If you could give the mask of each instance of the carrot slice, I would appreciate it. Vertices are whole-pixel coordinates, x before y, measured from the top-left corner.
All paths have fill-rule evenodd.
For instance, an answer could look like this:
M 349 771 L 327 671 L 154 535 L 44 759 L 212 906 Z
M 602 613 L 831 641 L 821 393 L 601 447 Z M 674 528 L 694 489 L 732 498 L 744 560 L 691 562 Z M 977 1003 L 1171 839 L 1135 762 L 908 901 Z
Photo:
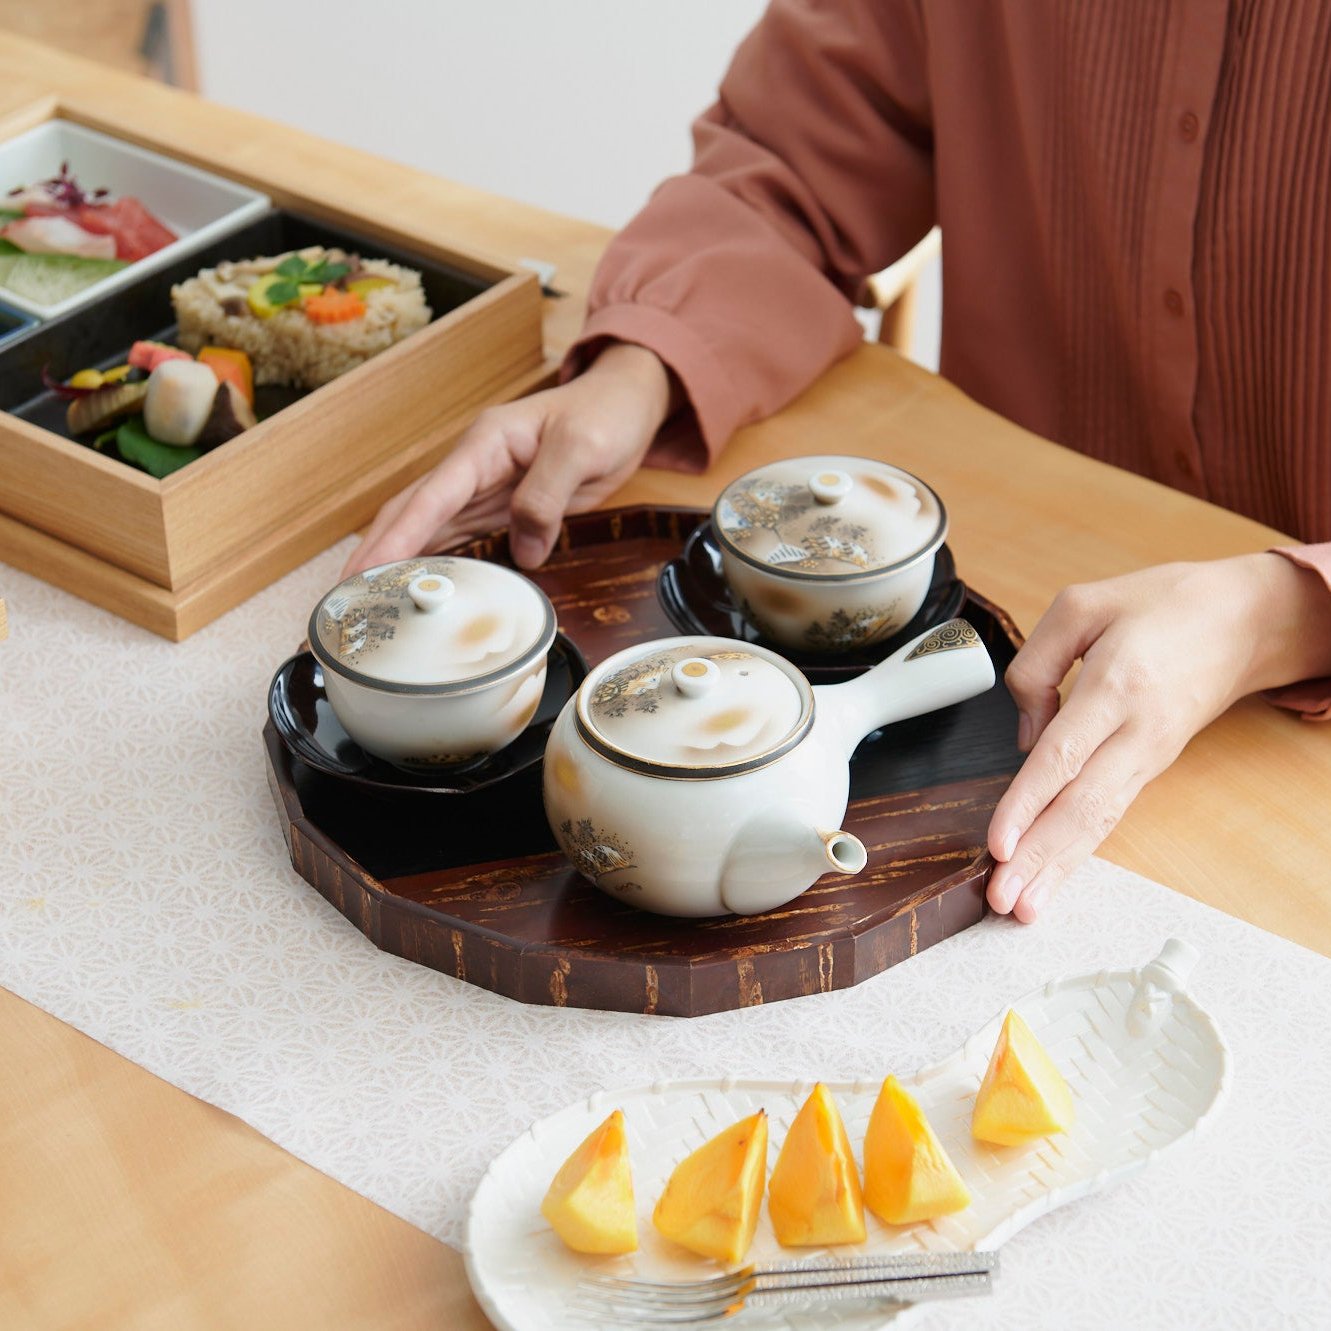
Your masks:
M 366 310 L 366 303 L 358 293 L 339 290 L 329 285 L 319 294 L 306 297 L 301 304 L 307 317 L 317 324 L 333 324 L 352 320 L 362 317 Z
M 249 404 L 254 405 L 253 371 L 249 357 L 244 351 L 215 346 L 206 346 L 198 354 L 197 360 L 212 369 L 219 382 L 232 382 Z

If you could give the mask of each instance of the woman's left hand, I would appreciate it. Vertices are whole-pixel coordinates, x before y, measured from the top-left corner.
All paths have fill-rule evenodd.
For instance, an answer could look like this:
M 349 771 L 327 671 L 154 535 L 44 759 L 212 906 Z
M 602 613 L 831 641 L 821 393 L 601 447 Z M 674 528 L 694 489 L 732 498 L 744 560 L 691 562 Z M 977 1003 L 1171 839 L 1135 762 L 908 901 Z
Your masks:
M 1032 922 L 1061 881 L 1107 837 L 1142 787 L 1171 764 L 1194 734 L 1245 694 L 1331 673 L 1331 594 L 1319 576 L 1276 554 L 1264 553 L 1211 562 L 1163 565 L 1097 583 L 1069 587 L 1056 598 L 1010 666 L 1005 679 L 1020 711 L 1018 745 L 1030 755 L 993 813 L 987 843 L 998 864 L 988 887 L 988 902 L 995 911 Z M 1082 666 L 1060 709 L 1058 688 L 1078 658 Z

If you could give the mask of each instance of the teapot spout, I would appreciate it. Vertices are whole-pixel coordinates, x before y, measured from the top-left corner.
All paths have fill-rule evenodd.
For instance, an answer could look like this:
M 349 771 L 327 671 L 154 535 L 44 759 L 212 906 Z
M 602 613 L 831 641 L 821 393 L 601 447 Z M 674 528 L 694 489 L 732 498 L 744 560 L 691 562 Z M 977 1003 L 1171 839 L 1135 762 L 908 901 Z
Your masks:
M 722 871 L 720 886 L 722 902 L 727 910 L 736 914 L 749 915 L 776 908 L 799 895 L 826 873 L 858 874 L 867 864 L 867 852 L 860 839 L 843 830 L 823 831 L 803 823 L 797 811 L 770 810 L 748 821 L 732 841 Z

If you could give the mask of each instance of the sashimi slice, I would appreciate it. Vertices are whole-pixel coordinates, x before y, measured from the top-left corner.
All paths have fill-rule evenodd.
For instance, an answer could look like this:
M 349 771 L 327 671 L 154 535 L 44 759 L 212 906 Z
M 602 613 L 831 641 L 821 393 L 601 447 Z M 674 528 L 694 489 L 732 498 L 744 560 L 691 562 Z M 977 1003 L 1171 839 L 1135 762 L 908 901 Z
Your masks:
M 116 241 L 110 235 L 95 235 L 63 216 L 40 216 L 11 221 L 0 230 L 0 237 L 8 240 L 29 254 L 58 254 L 97 259 L 113 259 L 117 257 Z
M 111 236 L 115 241 L 116 257 L 128 261 L 136 261 L 156 252 L 178 239 L 176 234 L 158 220 L 134 196 L 124 196 L 113 203 L 93 205 L 85 204 L 73 211 L 74 219 L 89 232 Z

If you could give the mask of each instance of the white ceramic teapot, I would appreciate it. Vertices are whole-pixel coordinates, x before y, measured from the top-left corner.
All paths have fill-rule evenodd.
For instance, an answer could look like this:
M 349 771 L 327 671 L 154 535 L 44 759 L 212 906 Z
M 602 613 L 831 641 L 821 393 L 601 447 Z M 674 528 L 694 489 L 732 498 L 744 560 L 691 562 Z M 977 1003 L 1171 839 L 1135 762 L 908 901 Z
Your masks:
M 850 755 L 864 736 L 887 724 L 956 703 L 991 688 L 996 674 L 978 633 L 963 619 L 930 630 L 848 684 L 812 687 L 796 667 L 767 649 L 730 639 L 686 636 L 644 643 L 616 654 L 592 671 L 558 718 L 547 744 L 544 771 L 544 806 L 555 836 L 572 865 L 609 895 L 635 906 L 663 914 L 691 917 L 756 913 L 784 905 L 828 872 L 857 873 L 867 864 L 867 851 L 856 837 L 840 828 L 847 807 Z

